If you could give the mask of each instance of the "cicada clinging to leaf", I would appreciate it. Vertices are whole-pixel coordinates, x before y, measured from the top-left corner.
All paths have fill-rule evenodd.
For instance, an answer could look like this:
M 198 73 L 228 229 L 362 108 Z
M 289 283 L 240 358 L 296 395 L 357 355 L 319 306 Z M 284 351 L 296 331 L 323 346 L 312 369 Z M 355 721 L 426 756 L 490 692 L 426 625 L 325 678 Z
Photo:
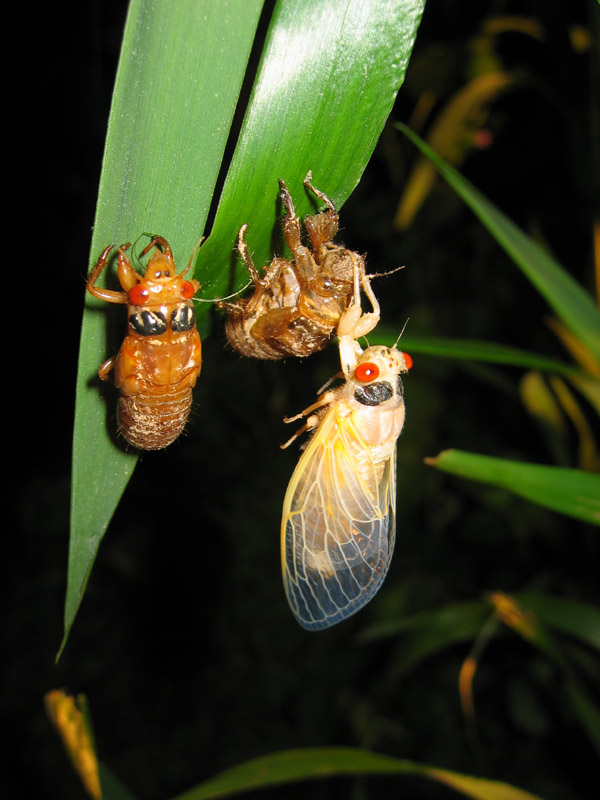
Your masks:
M 375 346 L 362 350 L 356 339 L 372 329 L 376 322 L 371 315 L 361 315 L 359 304 L 353 303 L 345 313 L 338 328 L 340 352 L 344 382 L 340 387 L 322 392 L 315 403 L 285 422 L 306 418 L 305 423 L 285 446 L 306 430 L 314 430 L 291 478 L 284 501 L 281 531 L 283 581 L 290 607 L 301 626 L 310 630 L 327 628 L 356 613 L 370 601 L 381 586 L 389 567 L 395 540 L 396 480 L 396 442 L 404 424 L 405 415 L 402 376 L 413 365 L 410 357 L 395 347 Z

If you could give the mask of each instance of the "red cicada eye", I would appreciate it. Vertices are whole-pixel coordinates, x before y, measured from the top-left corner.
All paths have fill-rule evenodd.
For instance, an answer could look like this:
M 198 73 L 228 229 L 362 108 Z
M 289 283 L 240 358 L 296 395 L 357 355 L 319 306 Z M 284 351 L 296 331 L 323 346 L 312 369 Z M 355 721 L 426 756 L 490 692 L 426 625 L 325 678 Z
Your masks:
M 148 289 L 141 284 L 137 284 L 130 289 L 128 294 L 130 302 L 135 305 L 142 305 L 148 301 L 150 293 Z
M 402 352 L 407 370 L 411 369 L 413 365 L 413 360 L 411 356 L 407 353 L 406 352 Z
M 364 362 L 366 363 L 359 364 L 355 370 L 354 377 L 361 382 L 369 382 L 377 379 L 380 373 L 379 367 L 375 364 L 370 362 Z
M 180 292 L 182 297 L 186 299 L 190 299 L 194 296 L 195 292 L 194 286 L 188 281 L 183 281 L 182 283 Z

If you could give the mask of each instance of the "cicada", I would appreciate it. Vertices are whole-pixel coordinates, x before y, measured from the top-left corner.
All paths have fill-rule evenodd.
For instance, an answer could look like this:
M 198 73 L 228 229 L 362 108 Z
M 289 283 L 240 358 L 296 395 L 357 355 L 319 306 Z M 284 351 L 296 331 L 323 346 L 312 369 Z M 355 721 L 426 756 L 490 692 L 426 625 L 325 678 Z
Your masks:
M 245 238 L 247 225 L 242 226 L 238 239 L 238 250 L 249 271 L 254 287 L 253 294 L 234 303 L 220 303 L 228 312 L 225 329 L 230 345 L 245 356 L 263 359 L 281 359 L 289 356 L 306 357 L 324 348 L 336 334 L 339 320 L 355 297 L 355 285 L 360 284 L 373 307 L 373 312 L 379 319 L 379 306 L 370 285 L 363 256 L 332 241 L 338 231 L 338 213 L 330 198 L 312 185 L 310 171 L 304 181 L 304 186 L 326 205 L 326 209 L 318 214 L 306 216 L 304 224 L 311 246 L 303 245 L 301 228 L 287 185 L 280 179 L 281 198 L 285 211 L 282 227 L 285 240 L 292 253 L 292 261 L 279 257 L 274 258 L 261 277 L 250 256 Z
M 192 402 L 192 392 L 201 368 L 201 342 L 196 327 L 195 311 L 192 299 L 201 284 L 195 279 L 184 279 L 192 264 L 193 252 L 186 270 L 176 275 L 173 254 L 167 241 L 161 236 L 153 235 L 142 256 L 157 248 L 149 260 L 143 278 L 135 269 L 127 255 L 130 243 L 119 246 L 117 258 L 119 280 L 124 291 L 120 292 L 96 287 L 96 281 L 105 268 L 114 245 L 106 246 L 87 282 L 87 289 L 94 296 L 108 302 L 127 305 L 128 332 L 117 355 L 110 358 L 98 369 L 101 380 L 108 380 L 110 372 L 114 370 L 114 381 L 121 394 L 117 411 L 120 432 L 132 446 L 145 450 L 162 449 L 172 443 L 182 432 L 188 419 Z
M 351 306 L 346 316 L 350 333 L 343 334 L 344 320 L 340 321 L 340 351 L 344 381 L 338 388 L 322 392 L 317 402 L 286 422 L 306 417 L 306 422 L 285 446 L 306 430 L 314 430 L 291 478 L 284 500 L 281 531 L 283 581 L 289 604 L 300 626 L 312 630 L 327 628 L 356 613 L 370 601 L 381 586 L 389 567 L 395 540 L 396 482 L 396 443 L 404 425 L 405 413 L 402 376 L 413 365 L 410 357 L 395 347 L 373 346 L 363 350 L 355 339 L 360 329 L 357 306 Z

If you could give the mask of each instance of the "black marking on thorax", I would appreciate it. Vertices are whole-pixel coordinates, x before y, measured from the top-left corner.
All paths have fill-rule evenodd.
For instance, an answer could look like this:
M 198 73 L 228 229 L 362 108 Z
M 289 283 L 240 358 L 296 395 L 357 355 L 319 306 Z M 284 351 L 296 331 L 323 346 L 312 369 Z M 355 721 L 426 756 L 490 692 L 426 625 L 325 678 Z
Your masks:
M 354 394 L 354 398 L 360 403 L 367 406 L 377 406 L 393 397 L 394 391 L 389 382 L 385 381 L 381 381 L 358 387 Z
M 167 331 L 167 321 L 163 312 L 159 311 L 152 311 L 145 309 L 132 314 L 129 318 L 129 322 L 132 329 L 137 333 L 143 336 L 154 336 L 162 334 Z
M 175 332 L 184 332 L 193 329 L 196 323 L 195 310 L 191 305 L 181 304 L 174 309 L 171 315 L 171 329 Z
M 144 309 L 136 312 L 129 317 L 129 322 L 132 329 L 141 336 L 157 336 L 165 333 L 169 327 L 175 332 L 184 332 L 194 329 L 196 322 L 194 307 L 182 303 L 175 308 L 171 313 L 168 324 L 166 314 L 162 311 L 155 311 Z

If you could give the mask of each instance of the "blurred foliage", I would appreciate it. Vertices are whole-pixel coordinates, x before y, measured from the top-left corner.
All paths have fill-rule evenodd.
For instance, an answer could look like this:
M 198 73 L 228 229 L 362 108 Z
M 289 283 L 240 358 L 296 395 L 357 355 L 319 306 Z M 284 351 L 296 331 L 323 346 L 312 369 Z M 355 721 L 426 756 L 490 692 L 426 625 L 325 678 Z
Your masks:
M 97 760 L 90 722 L 85 713 L 85 699 L 81 696 L 76 699 L 60 690 L 53 690 L 45 694 L 44 701 L 48 716 L 62 739 L 67 754 L 74 768 L 79 775 L 84 786 L 89 795 L 96 800 L 102 797 Z
M 62 393 L 46 411 L 54 423 L 40 428 L 35 459 L 28 454 L 22 483 L 11 477 L 8 522 L 18 535 L 10 537 L 5 562 L 28 565 L 19 582 L 7 571 L 5 584 L 11 588 L 1 710 L 11 732 L 0 782 L 3 796 L 80 798 L 82 790 L 42 709 L 41 698 L 53 685 L 85 691 L 92 705 L 99 756 L 137 796 L 157 800 L 174 795 L 227 768 L 286 748 L 353 746 L 511 783 L 549 800 L 595 797 L 596 785 L 588 778 L 598 758 L 571 680 L 598 707 L 598 530 L 491 487 L 455 479 L 423 465 L 423 458 L 449 447 L 571 468 L 593 463 L 599 430 L 592 385 L 536 373 L 525 377 L 521 368 L 420 354 L 406 383 L 407 425 L 399 444 L 398 535 L 396 554 L 384 588 L 364 612 L 328 633 L 309 635 L 294 626 L 280 585 L 278 532 L 281 500 L 297 454 L 277 448 L 286 435 L 281 419 L 310 402 L 314 392 L 337 368 L 333 349 L 301 363 L 255 364 L 227 351 L 216 311 L 189 435 L 166 453 L 142 458 L 105 539 L 72 639 L 58 668 L 51 667 L 59 638 L 68 522 L 68 462 L 73 403 Z M 455 1 L 427 6 L 395 118 L 414 121 L 422 94 L 434 93 L 419 130 L 425 138 L 441 110 L 477 75 L 473 45 L 484 33 L 493 70 L 520 77 L 484 104 L 483 136 L 462 150 L 461 172 L 592 292 L 597 283 L 593 244 L 598 184 L 598 4 L 593 0 L 565 4 L 494 2 L 466 4 Z M 550 321 L 546 304 L 447 185 L 436 179 L 403 233 L 394 227 L 395 214 L 417 158 L 415 148 L 390 125 L 356 190 L 342 210 L 340 241 L 367 254 L 371 272 L 407 265 L 401 273 L 375 281 L 386 326 L 416 334 L 498 342 L 555 358 L 559 348 L 583 367 L 585 360 Z M 98 90 L 66 128 L 51 171 L 58 198 L 38 215 L 47 242 L 60 224 L 70 248 L 64 252 L 63 275 L 75 276 L 62 298 L 75 309 L 57 320 L 53 341 L 39 350 L 53 359 L 56 381 L 71 385 L 103 125 L 125 7 L 93 17 L 84 8 L 57 22 L 56 37 L 68 22 L 103 35 L 73 37 L 69 58 Z M 397 797 L 398 778 L 346 778 L 285 787 L 285 798 Z M 512 597 L 548 633 L 558 660 L 501 619 L 490 597 Z M 402 783 L 403 798 L 446 798 L 450 791 L 415 780 Z M 523 31 L 496 21 L 516 14 L 526 21 Z M 382 626 L 398 626 L 388 636 L 366 636 Z M 64 119 L 80 98 L 65 95 Z M 32 420 L 39 397 L 23 400 Z

